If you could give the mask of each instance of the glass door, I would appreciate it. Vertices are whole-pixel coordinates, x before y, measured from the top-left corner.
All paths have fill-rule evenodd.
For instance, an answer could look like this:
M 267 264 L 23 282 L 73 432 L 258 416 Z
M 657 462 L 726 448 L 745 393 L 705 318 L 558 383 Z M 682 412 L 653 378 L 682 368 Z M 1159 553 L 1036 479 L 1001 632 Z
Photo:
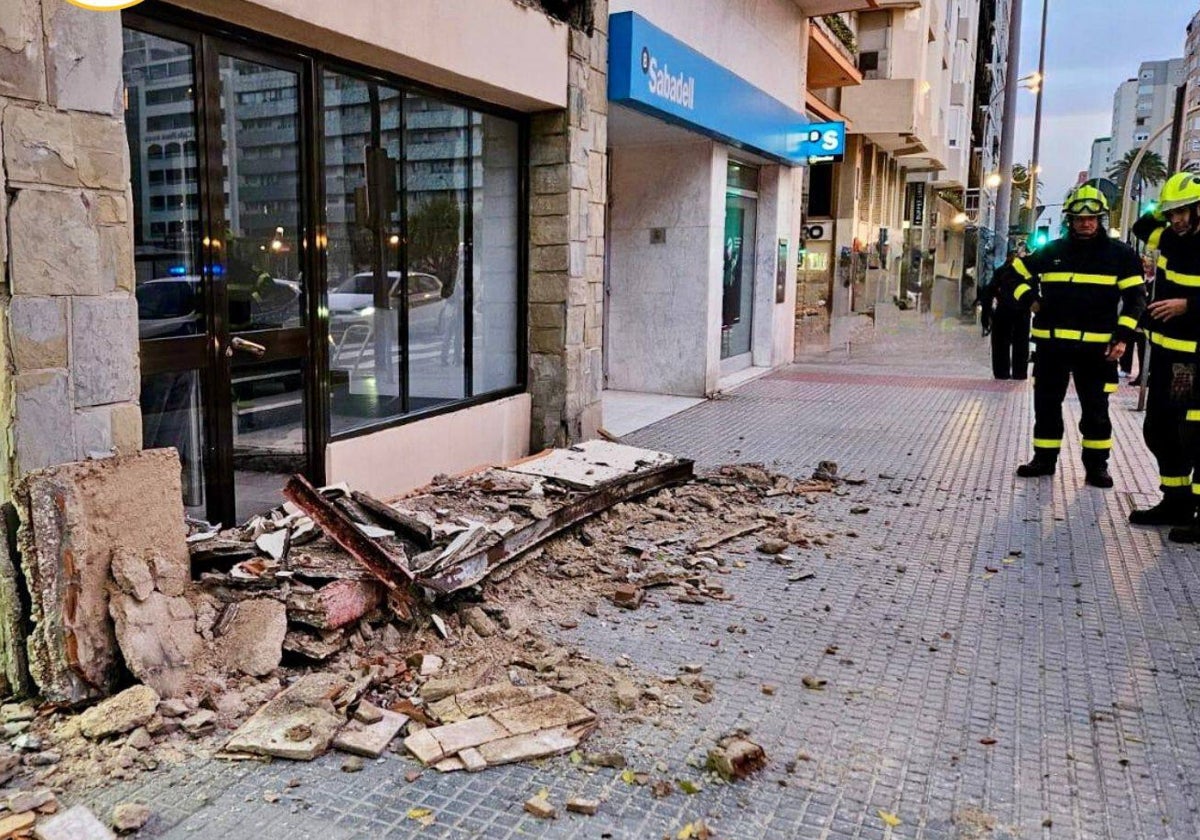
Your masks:
M 755 268 L 755 247 L 758 169 L 731 161 L 728 170 L 723 261 L 721 360 L 749 355 L 751 349 Z
M 178 448 L 182 460 L 184 501 L 190 514 L 228 525 L 275 506 L 288 476 L 299 471 L 319 480 L 322 467 L 314 455 L 308 322 L 311 253 L 304 247 L 309 228 L 301 65 L 165 24 L 127 14 L 124 35 L 125 114 L 131 154 L 144 446 Z
M 214 160 L 219 157 L 221 190 L 214 194 L 214 219 L 219 219 L 211 255 L 218 320 L 217 337 L 222 438 L 221 482 L 234 498 L 237 521 L 280 503 L 280 490 L 292 473 L 305 472 L 307 464 L 307 331 L 305 327 L 305 239 L 300 68 L 216 42 L 209 44 L 209 65 L 216 68 L 219 130 L 214 132 Z

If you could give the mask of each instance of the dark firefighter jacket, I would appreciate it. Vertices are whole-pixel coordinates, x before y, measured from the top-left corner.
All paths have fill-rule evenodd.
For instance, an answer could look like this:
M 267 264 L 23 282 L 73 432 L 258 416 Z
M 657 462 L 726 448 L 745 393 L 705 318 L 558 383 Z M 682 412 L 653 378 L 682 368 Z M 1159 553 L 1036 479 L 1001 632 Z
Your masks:
M 1197 340 L 1200 336 L 1200 236 L 1182 237 L 1172 231 L 1167 222 L 1146 214 L 1133 225 L 1133 233 L 1151 249 L 1159 251 L 1154 290 L 1154 300 L 1165 300 L 1181 298 L 1188 300 L 1187 313 L 1167 321 L 1155 320 L 1147 313 L 1143 320 L 1147 335 L 1153 344 L 1183 353 L 1198 353 Z
M 1091 239 L 1069 237 L 1053 241 L 1037 251 L 1013 262 L 1017 276 L 1011 297 L 1024 307 L 1039 303 L 1030 334 L 1035 339 L 1106 345 L 1114 341 L 1130 342 L 1146 307 L 1141 261 L 1132 249 L 1102 232 Z

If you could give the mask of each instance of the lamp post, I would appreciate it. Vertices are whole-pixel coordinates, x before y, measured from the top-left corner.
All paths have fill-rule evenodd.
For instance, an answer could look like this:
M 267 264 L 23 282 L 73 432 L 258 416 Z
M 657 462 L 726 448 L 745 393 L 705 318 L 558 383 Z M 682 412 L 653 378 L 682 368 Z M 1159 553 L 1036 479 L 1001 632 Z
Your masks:
M 1008 45 L 1006 61 L 1004 103 L 1001 127 L 1001 142 L 999 170 L 1002 175 L 1009 175 L 1012 169 L 1016 114 L 1017 77 L 1020 53 L 1020 34 L 1022 11 L 1022 0 L 1011 0 L 1008 31 Z M 998 189 L 994 232 L 995 242 L 993 265 L 998 268 L 1006 260 L 1008 247 L 1008 233 L 1011 205 L 1011 179 L 1003 176 Z
M 1030 186 L 1027 206 L 1030 211 L 1030 224 L 1035 223 L 1032 214 L 1035 204 L 1039 172 L 1040 146 L 1043 95 L 1045 75 L 1045 53 L 1048 7 L 1049 0 L 1043 0 L 1039 53 L 1039 63 L 1036 78 L 1036 97 L 1032 161 L 1029 174 L 1030 180 Z

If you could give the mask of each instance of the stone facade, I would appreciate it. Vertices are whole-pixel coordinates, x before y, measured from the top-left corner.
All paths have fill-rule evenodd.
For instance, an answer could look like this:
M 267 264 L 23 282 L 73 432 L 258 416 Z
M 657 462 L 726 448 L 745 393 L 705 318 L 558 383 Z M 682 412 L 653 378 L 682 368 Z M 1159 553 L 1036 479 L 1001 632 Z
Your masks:
M 127 147 L 122 110 L 120 15 L 87 11 L 60 0 L 8 0 L 0 4 L 0 259 L 0 310 L 5 334 L 5 360 L 0 399 L 11 432 L 2 462 L 5 474 L 0 493 L 7 497 L 11 481 L 30 471 L 117 449 L 128 452 L 140 448 L 136 303 L 132 295 L 134 272 Z
M 570 31 L 568 110 L 534 116 L 531 128 L 530 176 L 529 373 L 532 408 L 531 448 L 561 445 L 593 437 L 601 424 L 603 379 L 604 227 L 607 197 L 607 1 L 592 4 L 593 27 Z

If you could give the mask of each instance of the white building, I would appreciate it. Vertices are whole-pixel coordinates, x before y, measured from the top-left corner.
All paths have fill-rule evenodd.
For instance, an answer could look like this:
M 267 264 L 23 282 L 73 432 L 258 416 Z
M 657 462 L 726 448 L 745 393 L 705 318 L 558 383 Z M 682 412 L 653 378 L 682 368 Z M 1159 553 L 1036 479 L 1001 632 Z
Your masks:
M 1112 137 L 1103 137 L 1094 139 L 1092 144 L 1090 161 L 1086 176 L 1089 180 L 1107 177 L 1107 173 L 1113 161 L 1113 142 Z
M 1183 58 L 1145 62 L 1140 65 L 1137 76 L 1122 83 L 1114 94 L 1111 138 L 1112 142 L 1111 157 L 1112 162 L 1120 161 L 1130 150 L 1140 148 L 1155 130 L 1172 118 L 1177 88 L 1185 82 L 1185 63 Z M 1150 147 L 1166 161 L 1169 153 L 1172 133 L 1168 130 Z
M 1188 24 L 1185 50 L 1184 67 L 1187 89 L 1185 98 L 1187 111 L 1200 107 L 1200 10 Z M 1183 165 L 1200 163 L 1200 113 L 1188 119 L 1182 149 L 1182 161 Z

